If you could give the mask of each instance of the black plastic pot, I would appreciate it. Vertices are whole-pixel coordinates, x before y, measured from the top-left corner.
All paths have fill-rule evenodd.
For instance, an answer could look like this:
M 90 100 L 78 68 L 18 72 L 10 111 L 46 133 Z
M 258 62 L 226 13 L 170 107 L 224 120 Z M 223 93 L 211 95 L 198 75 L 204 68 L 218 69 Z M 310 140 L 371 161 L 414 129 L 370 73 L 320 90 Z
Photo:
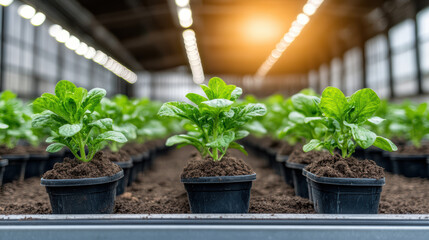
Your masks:
M 293 187 L 294 186 L 292 173 L 292 169 L 291 169 L 285 165 L 287 161 L 289 156 L 287 155 L 283 155 L 277 154 L 276 157 L 276 161 L 280 163 L 281 169 L 281 176 L 283 176 L 284 181 L 289 185 Z
M 138 174 L 142 168 L 141 166 L 143 163 L 143 156 L 144 155 L 141 154 L 137 155 L 131 156 L 133 165 L 130 172 L 129 179 L 127 185 L 127 186 L 131 186 L 132 183 L 137 180 Z
M 276 174 L 281 175 L 281 173 L 282 163 L 277 161 L 276 158 L 277 154 L 277 150 L 276 149 L 268 148 L 266 152 L 267 152 L 267 158 L 268 156 L 270 166 L 274 169 Z
M 393 172 L 394 174 L 398 174 L 403 175 L 407 177 L 420 177 L 424 178 L 428 177 L 428 172 L 427 161 L 428 155 L 408 155 L 404 154 L 390 153 L 390 160 L 392 164 Z
M 45 172 L 52 169 L 56 162 L 57 163 L 62 162 L 65 157 L 64 158 L 65 152 L 66 151 L 62 151 L 54 153 L 49 153 L 48 158 L 48 160 L 46 164 L 43 172 Z
M 122 168 L 122 169 L 124 173 L 124 177 L 119 180 L 118 183 L 116 190 L 116 195 L 120 195 L 124 193 L 126 188 L 128 184 L 129 178 L 130 173 L 133 166 L 133 162 L 131 158 L 129 159 L 131 160 L 124 162 L 113 162 L 118 165 Z
M 3 177 L 3 183 L 8 183 L 13 181 L 18 180 L 20 181 L 24 179 L 25 171 L 28 159 L 29 159 L 29 155 L 25 154 L 26 155 L 5 155 L 1 157 L 4 159 L 8 159 L 8 164 L 5 168 L 5 171 Z
M 116 193 L 116 188 L 119 180 L 124 177 L 124 172 L 120 171 L 114 175 L 110 176 L 95 178 L 71 179 L 41 179 L 41 184 L 46 187 L 47 192 L 49 195 L 51 206 L 53 214 L 109 214 L 113 212 Z
M 295 194 L 295 195 L 304 198 L 309 198 L 309 193 L 308 189 L 307 178 L 303 175 L 302 171 L 305 167 L 307 165 L 303 164 L 288 162 L 286 162 L 286 166 L 292 170 L 292 175 Z
M 187 192 L 191 211 L 193 213 L 247 213 L 249 208 L 250 190 L 252 185 L 252 181 L 256 179 L 256 174 L 251 175 L 231 176 L 205 177 L 197 178 L 180 179 L 184 185 Z
M 49 157 L 48 153 L 44 153 L 46 154 L 30 154 L 27 164 L 25 172 L 25 178 L 38 177 L 42 175 L 43 175 L 45 167 L 48 161 Z
M 310 193 L 315 210 L 319 213 L 338 214 L 377 214 L 382 187 L 385 183 L 385 179 L 355 178 L 342 178 L 318 177 L 304 169 L 303 173 L 307 178 Z
M 147 151 L 143 153 L 143 164 L 141 166 L 141 170 L 142 172 L 148 169 L 152 166 L 153 160 L 151 157 L 151 155 L 149 151 Z
M 0 186 L 2 186 L 3 178 L 5 170 L 5 168 L 8 164 L 8 160 L 6 159 L 1 159 L 0 162 Z

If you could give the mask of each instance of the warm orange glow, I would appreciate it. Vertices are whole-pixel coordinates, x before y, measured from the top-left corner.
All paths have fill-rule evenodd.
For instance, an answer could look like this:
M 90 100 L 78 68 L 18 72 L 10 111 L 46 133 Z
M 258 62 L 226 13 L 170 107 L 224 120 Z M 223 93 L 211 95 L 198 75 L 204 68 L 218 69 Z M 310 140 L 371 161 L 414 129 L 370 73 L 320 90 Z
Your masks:
M 244 23 L 243 30 L 243 34 L 245 38 L 248 42 L 257 43 L 265 43 L 270 42 L 277 39 L 282 33 L 281 27 L 279 24 L 279 22 L 269 16 L 254 16 L 247 19 Z

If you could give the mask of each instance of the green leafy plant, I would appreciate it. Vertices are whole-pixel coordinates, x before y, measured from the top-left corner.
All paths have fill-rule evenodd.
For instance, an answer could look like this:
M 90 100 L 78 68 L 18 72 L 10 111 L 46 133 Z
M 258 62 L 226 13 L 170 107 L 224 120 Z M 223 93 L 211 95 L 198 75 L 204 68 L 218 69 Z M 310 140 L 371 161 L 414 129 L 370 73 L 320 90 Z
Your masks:
M 7 90 L 0 94 L 0 144 L 6 145 L 9 148 L 14 148 L 17 144 L 18 140 L 25 139 L 31 142 L 37 140 L 36 136 L 32 132 L 29 126 L 30 125 L 31 117 L 30 118 L 31 113 L 27 107 L 23 103 L 20 99 L 18 99 L 16 94 L 12 92 Z
M 408 140 L 410 140 L 415 147 L 420 148 L 422 145 L 422 139 L 429 134 L 429 111 L 427 103 L 416 104 L 406 101 L 400 105 L 393 108 L 394 106 L 390 107 L 392 108 L 389 118 L 390 123 L 389 128 L 390 132 L 397 133 L 396 135 L 402 136 Z
M 340 150 L 343 158 L 350 157 L 355 150 L 356 146 L 358 145 L 365 149 L 373 145 L 374 146 L 389 151 L 396 151 L 397 147 L 388 139 L 377 135 L 363 126 L 368 121 L 377 124 L 383 120 L 378 117 L 373 117 L 380 104 L 380 99 L 374 91 L 368 88 L 359 90 L 349 97 L 346 97 L 339 89 L 332 87 L 327 87 L 323 92 L 321 98 L 314 101 L 323 115 L 320 117 L 305 118 L 307 122 L 318 122 L 326 126 L 327 130 L 324 138 L 313 139 L 302 148 L 306 152 L 322 147 L 333 153 L 336 148 Z
M 227 85 L 222 79 L 215 77 L 210 80 L 208 85 L 200 85 L 206 96 L 202 96 L 195 93 L 189 93 L 185 96 L 196 105 L 192 105 L 184 102 L 172 102 L 164 103 L 157 114 L 164 117 L 171 117 L 188 120 L 191 124 L 187 127 L 188 133 L 173 136 L 168 139 L 166 144 L 168 147 L 179 143 L 179 146 L 190 145 L 194 146 L 200 152 L 203 157 L 212 157 L 214 161 L 220 161 L 229 148 L 234 148 L 246 153 L 243 146 L 234 141 L 241 139 L 247 136 L 250 133 L 242 128 L 245 124 L 254 118 L 266 114 L 266 107 L 262 104 L 257 103 L 253 104 L 246 104 L 237 106 L 233 106 L 234 102 L 239 98 L 242 93 L 242 89 L 233 85 Z
M 306 89 L 299 93 L 292 96 L 290 100 L 292 107 L 289 108 L 289 112 L 282 130 L 279 133 L 279 137 L 283 138 L 287 136 L 294 136 L 300 141 L 305 141 L 306 139 L 321 138 L 324 136 L 327 129 L 324 125 L 317 121 L 311 121 L 314 117 L 318 118 L 318 117 L 322 116 L 321 112 L 318 106 L 320 99 L 314 92 Z
M 76 158 L 84 162 L 89 162 L 100 149 L 109 141 L 123 143 L 127 141 L 126 137 L 122 133 L 113 130 L 113 122 L 111 118 L 96 119 L 94 112 L 95 109 L 106 94 L 105 89 L 95 88 L 89 91 L 83 88 L 77 87 L 72 83 L 65 80 L 58 82 L 55 88 L 55 94 L 45 93 L 40 97 L 33 101 L 33 105 L 44 110 L 42 113 L 34 115 L 32 122 L 33 128 L 40 128 L 49 127 L 52 131 L 52 136 L 45 140 L 51 144 L 45 149 L 49 152 L 56 152 L 60 150 L 65 146 L 69 148 Z M 88 154 L 84 151 L 88 149 Z

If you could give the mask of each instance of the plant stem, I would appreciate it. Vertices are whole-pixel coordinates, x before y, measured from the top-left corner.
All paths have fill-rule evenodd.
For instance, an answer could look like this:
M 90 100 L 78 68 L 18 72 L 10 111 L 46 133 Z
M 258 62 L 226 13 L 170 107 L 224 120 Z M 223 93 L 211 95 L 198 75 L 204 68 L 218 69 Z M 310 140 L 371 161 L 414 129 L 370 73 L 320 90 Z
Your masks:
M 85 142 L 83 142 L 81 134 L 79 132 L 79 141 L 80 153 L 81 157 L 84 162 L 88 162 L 88 159 L 86 158 L 85 147 Z

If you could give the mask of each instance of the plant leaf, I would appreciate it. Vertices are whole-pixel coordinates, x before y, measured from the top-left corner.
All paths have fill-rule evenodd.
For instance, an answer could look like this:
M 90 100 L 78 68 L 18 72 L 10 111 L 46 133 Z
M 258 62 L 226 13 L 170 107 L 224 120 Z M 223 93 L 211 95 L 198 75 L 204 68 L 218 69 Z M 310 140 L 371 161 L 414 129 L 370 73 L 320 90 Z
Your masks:
M 350 112 L 347 114 L 349 115 L 348 119 L 350 123 L 360 123 L 365 121 L 369 118 L 376 112 L 380 105 L 380 100 L 376 93 L 371 89 L 365 88 L 355 92 L 355 93 L 351 95 L 349 99 L 349 103 L 351 108 Z
M 101 129 L 106 130 L 112 130 L 113 128 L 113 120 L 109 118 L 102 118 L 104 119 L 100 119 L 89 124 L 89 126 L 95 126 Z
M 343 118 L 343 115 L 348 105 L 347 100 L 343 93 L 338 89 L 334 87 L 328 87 L 323 91 L 322 95 L 321 100 L 319 105 L 322 111 L 325 115 L 325 116 L 334 118 L 339 121 L 342 122 Z
M 363 127 L 355 125 L 356 124 L 350 124 L 346 122 L 343 124 L 351 128 L 352 135 L 354 140 L 355 140 L 358 145 L 365 149 L 369 147 L 373 144 L 376 139 L 377 135 L 373 132 Z
M 62 80 L 58 82 L 55 87 L 55 95 L 60 99 L 64 99 L 68 94 L 69 93 L 74 93 L 76 88 L 77 88 L 76 85 L 69 81 L 65 80 Z
M 383 122 L 384 120 L 385 122 L 385 119 L 375 116 L 373 117 L 372 117 L 368 119 L 367 120 L 367 121 L 377 125 Z
M 104 141 L 109 140 L 107 141 L 112 141 L 120 143 L 124 143 L 127 142 L 127 138 L 121 133 L 116 131 L 107 131 L 97 136 L 96 141 Z
M 61 136 L 70 137 L 71 137 L 78 133 L 82 128 L 82 124 L 65 124 L 59 128 L 59 133 Z
M 67 146 L 61 143 L 53 143 L 49 145 L 46 149 L 47 152 L 54 153 L 59 151 L 64 147 L 65 147 Z
M 375 142 L 373 144 L 374 146 L 379 148 L 390 152 L 395 151 L 397 151 L 398 148 L 397 147 L 393 142 L 386 138 L 379 136 L 377 136 Z
M 311 141 L 303 146 L 303 150 L 304 152 L 308 152 L 313 150 L 321 146 L 322 144 L 322 142 L 321 141 L 316 139 L 312 139 Z
M 201 104 L 201 102 L 207 101 L 208 99 L 202 96 L 195 93 L 188 93 L 186 96 L 189 100 L 196 104 L 197 106 Z

